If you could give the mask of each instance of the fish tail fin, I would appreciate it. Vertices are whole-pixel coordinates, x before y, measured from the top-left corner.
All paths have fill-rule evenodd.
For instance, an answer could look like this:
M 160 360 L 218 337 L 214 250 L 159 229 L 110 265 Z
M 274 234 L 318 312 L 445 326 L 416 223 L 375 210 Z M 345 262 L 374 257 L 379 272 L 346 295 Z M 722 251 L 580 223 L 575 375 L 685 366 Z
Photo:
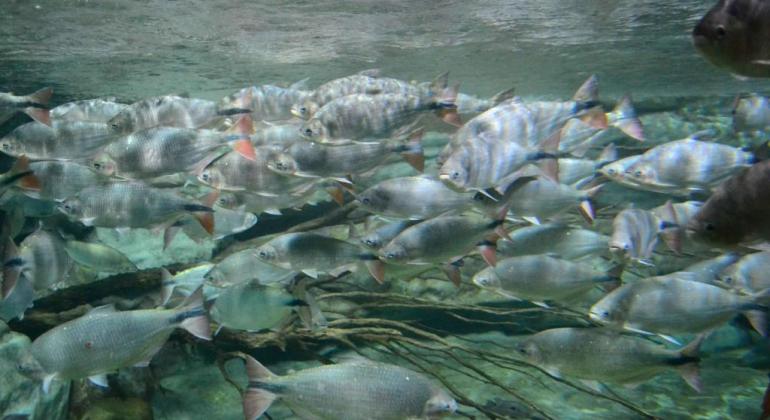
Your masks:
M 173 276 L 166 268 L 161 268 L 161 305 L 166 305 L 170 299 L 173 294 L 176 285 L 172 282 Z
M 515 93 L 515 88 L 511 86 L 511 88 L 501 91 L 496 94 L 489 99 L 495 106 L 503 102 L 513 98 Z
M 605 184 L 600 184 L 583 191 L 584 194 L 580 201 L 579 206 L 579 211 L 581 215 L 588 224 L 593 225 L 595 218 L 595 213 L 592 202 L 594 198 L 599 192 Z
M 628 136 L 639 141 L 644 141 L 643 127 L 641 122 L 638 117 L 630 97 L 629 95 L 624 95 L 617 103 L 613 111 L 607 114 L 607 118 L 609 125 L 613 126 L 619 129 Z
M 29 101 L 37 105 L 46 107 L 48 106 L 54 90 L 50 87 L 45 87 L 29 95 L 28 94 Z
M 201 204 L 186 204 L 183 210 L 193 213 L 193 215 L 206 232 L 213 235 L 215 226 L 214 213 L 213 205 L 219 197 L 219 190 L 214 190 L 206 196 Z
M 51 126 L 50 113 L 48 109 L 32 107 L 28 107 L 23 109 L 25 114 L 26 114 L 34 120 L 42 124 L 46 125 L 50 127 Z
M 590 126 L 595 128 L 606 129 L 608 126 L 607 116 L 601 107 L 599 100 L 598 78 L 594 75 L 592 75 L 579 87 L 572 99 L 577 103 L 575 113 L 579 115 L 581 120 Z
M 699 366 L 697 362 L 691 362 L 678 367 L 678 371 L 683 380 L 694 390 L 699 393 L 702 392 L 703 385 L 701 380 Z
M 422 144 L 422 138 L 424 134 L 424 128 L 420 128 L 409 133 L 406 144 L 403 145 L 403 150 L 401 155 L 406 162 L 416 170 L 422 173 L 424 170 L 424 152 Z
M 767 315 L 765 310 L 748 310 L 744 312 L 744 315 L 748 320 L 750 324 L 761 336 L 766 337 L 768 336 L 768 324 Z
M 439 90 L 432 85 L 431 89 L 434 89 L 432 98 L 433 102 L 432 107 L 436 110 L 436 114 L 445 122 L 453 126 L 458 127 L 462 126 L 462 122 L 457 110 L 456 102 L 459 86 L 456 84 L 451 86 L 443 88 Z
M 250 115 L 246 114 L 241 116 L 227 132 L 229 134 L 235 135 L 236 139 L 232 141 L 232 149 L 245 158 L 252 161 L 256 161 L 256 153 L 249 136 L 254 132 L 253 122 Z
M 28 190 L 39 191 L 42 186 L 39 178 L 35 176 L 29 165 L 29 160 L 25 155 L 21 155 L 14 163 L 7 177 L 2 183 L 7 184 L 17 183 L 22 188 Z
M 496 266 L 497 260 L 496 252 L 497 248 L 497 242 L 499 239 L 499 235 L 491 235 L 490 237 L 478 243 L 478 249 L 480 254 L 484 260 L 489 266 L 494 267 Z
M 267 390 L 260 388 L 260 382 L 277 376 L 271 372 L 254 358 L 247 355 L 245 357 L 249 384 L 243 398 L 243 411 L 245 420 L 254 420 L 261 416 L 264 412 L 268 410 L 272 403 L 277 399 L 277 395 Z
M 679 360 L 677 361 L 679 373 L 688 385 L 698 392 L 702 392 L 702 383 L 699 372 L 699 367 L 700 357 L 699 355 L 700 347 L 707 335 L 705 334 L 701 334 L 679 351 Z
M 176 309 L 178 319 L 181 319 L 180 326 L 196 337 L 206 340 L 211 340 L 211 330 L 209 321 L 204 306 L 203 288 L 201 286 L 192 294 L 183 301 Z

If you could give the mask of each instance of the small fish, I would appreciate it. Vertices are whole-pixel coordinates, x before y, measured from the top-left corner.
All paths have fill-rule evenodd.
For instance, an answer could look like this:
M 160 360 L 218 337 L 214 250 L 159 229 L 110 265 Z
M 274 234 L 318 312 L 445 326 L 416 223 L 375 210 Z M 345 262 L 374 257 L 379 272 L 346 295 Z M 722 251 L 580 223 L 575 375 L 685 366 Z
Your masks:
M 14 319 L 23 319 L 25 311 L 33 306 L 33 303 L 36 298 L 36 294 L 31 281 L 23 274 L 19 274 L 14 281 L 14 287 L 0 302 L 0 320 L 8 322 Z
M 189 173 L 199 173 L 213 161 L 230 150 L 228 144 L 244 138 L 249 142 L 247 133 L 233 134 L 214 131 L 169 127 L 161 127 L 136 131 L 115 141 L 108 145 L 89 161 L 91 168 L 105 175 L 129 179 L 145 179 L 182 172 Z
M 588 256 L 606 253 L 610 238 L 592 230 L 577 228 L 562 223 L 555 222 L 546 224 L 527 226 L 509 232 L 509 240 L 500 242 L 498 246 L 498 253 L 508 257 L 544 254 L 556 255 L 560 258 L 571 260 L 578 260 Z
M 770 35 L 770 4 L 762 0 L 720 0 L 713 8 L 709 10 L 695 26 L 692 33 L 693 41 L 696 50 L 715 66 L 725 69 L 736 75 L 746 77 L 770 77 L 770 49 L 766 41 Z
M 696 239 L 724 246 L 732 246 L 743 242 L 747 243 L 756 240 L 770 240 L 770 220 L 767 216 L 770 212 L 770 161 L 762 161 L 742 171 L 730 178 L 720 185 L 703 205 L 700 210 L 689 223 L 688 230 Z
M 697 262 L 681 270 L 693 275 L 687 279 L 693 281 L 697 281 L 710 284 L 718 285 L 720 280 L 725 272 L 735 263 L 741 258 L 737 253 L 728 253 L 713 258 Z
M 599 173 L 603 175 L 607 178 L 622 185 L 634 188 L 641 189 L 638 183 L 634 182 L 627 170 L 639 161 L 642 155 L 633 155 L 615 161 L 605 165 L 599 169 Z
M 422 176 L 411 177 L 393 178 L 381 182 L 356 195 L 357 200 L 363 209 L 379 215 L 417 220 L 433 217 L 451 211 L 460 211 L 473 205 L 473 193 L 462 193 L 454 191 L 438 180 Z
M 312 277 L 317 277 L 321 272 L 334 276 L 352 268 L 358 263 L 364 263 L 370 270 L 374 278 L 381 282 L 382 274 L 374 270 L 372 263 L 377 261 L 376 256 L 363 250 L 358 246 L 341 240 L 310 232 L 281 234 L 256 249 L 255 253 L 259 259 L 266 263 L 288 270 L 305 273 Z
M 306 369 L 284 376 L 277 376 L 248 355 L 246 359 L 249 382 L 243 402 L 245 420 L 253 420 L 261 416 L 276 399 L 280 399 L 298 415 L 304 418 L 360 420 L 403 419 L 408 418 L 437 419 L 455 412 L 458 404 L 446 391 L 436 385 L 424 375 L 398 366 L 365 360 L 355 361 Z
M 206 340 L 211 340 L 210 327 L 203 305 L 202 294 L 200 289 L 175 309 L 149 309 L 118 312 L 110 305 L 95 308 L 85 315 L 57 326 L 35 339 L 31 346 L 31 352 L 46 373 L 42 388 L 47 392 L 53 379 L 70 380 L 88 377 L 93 382 L 103 386 L 107 385 L 105 374 L 121 368 L 133 366 L 148 366 L 151 359 L 161 348 L 175 328 L 181 327 L 197 337 Z
M 262 285 L 284 284 L 294 277 L 297 272 L 264 262 L 258 255 L 256 249 L 246 249 L 227 256 L 216 264 L 210 271 L 205 274 L 206 281 L 214 285 L 221 287 L 228 287 L 233 285 L 251 281 L 257 281 Z
M 215 205 L 213 206 L 214 214 L 214 232 L 210 235 L 203 229 L 201 225 L 190 218 L 185 218 L 179 221 L 175 227 L 180 227 L 189 238 L 197 242 L 201 242 L 207 239 L 219 240 L 228 236 L 237 234 L 246 231 L 255 225 L 258 221 L 258 217 L 253 213 L 240 210 L 232 210 Z M 167 244 L 169 243 L 172 238 L 168 238 Z M 168 234 L 175 234 L 175 232 L 171 232 Z
M 389 242 L 405 229 L 420 222 L 422 220 L 408 220 L 406 221 L 401 221 L 389 222 L 368 231 L 359 237 L 360 243 L 366 247 L 374 251 L 378 250 Z
M 220 100 L 217 106 L 217 115 L 230 115 L 248 113 L 256 121 L 282 121 L 293 118 L 292 106 L 305 100 L 310 96 L 311 92 L 300 89 L 296 86 L 287 88 L 271 85 L 263 85 L 259 86 L 252 86 L 244 88 L 239 91 Z
M 551 300 L 560 301 L 568 301 L 584 295 L 598 284 L 616 283 L 620 280 L 618 275 L 610 275 L 587 264 L 554 258 L 546 255 L 528 255 L 500 260 L 494 267 L 487 267 L 473 276 L 473 283 L 480 287 L 512 299 L 519 300 L 525 299 L 541 306 L 548 306 L 542 302 Z
M 735 132 L 743 132 L 760 131 L 764 130 L 770 126 L 770 104 L 767 97 L 762 96 L 755 94 L 739 95 L 735 100 L 732 112 L 733 120 L 733 128 Z
M 295 307 L 304 304 L 279 286 L 265 286 L 256 281 L 236 284 L 225 289 L 219 294 L 210 311 L 212 319 L 222 327 L 253 332 L 276 328 L 290 316 Z
M 262 146 L 277 146 L 284 147 L 299 141 L 306 141 L 299 131 L 300 127 L 302 123 L 298 121 L 294 122 L 283 122 L 279 124 L 264 123 L 256 125 L 254 131 L 250 136 L 251 142 L 255 147 Z
M 170 191 L 151 187 L 135 182 L 118 182 L 104 186 L 93 186 L 84 189 L 74 197 L 66 199 L 57 205 L 57 209 L 72 219 L 77 220 L 87 226 L 119 228 L 139 228 L 168 227 L 186 213 L 192 213 L 208 233 L 212 233 L 214 229 L 213 209 L 209 205 L 204 205 L 181 197 Z
M 16 263 L 20 264 L 20 270 L 31 282 L 35 290 L 39 292 L 52 289 L 64 280 L 68 272 L 72 269 L 74 261 L 66 251 L 65 242 L 58 233 L 43 229 L 40 229 L 28 236 L 19 244 L 17 256 L 11 260 L 6 260 L 4 264 Z
M 60 201 L 75 195 L 85 188 L 97 185 L 107 185 L 110 181 L 109 177 L 98 173 L 86 166 L 73 161 L 52 161 L 43 161 L 31 162 L 28 166 L 34 175 L 35 180 L 24 179 L 18 184 L 23 190 L 26 195 L 43 200 L 52 201 Z
M 768 299 L 764 292 L 750 296 L 742 296 L 720 287 L 700 282 L 688 280 L 692 275 L 688 273 L 677 272 L 667 275 L 641 279 L 624 285 L 612 291 L 591 307 L 589 314 L 593 321 L 630 331 L 648 334 L 659 334 L 663 336 L 670 334 L 699 333 L 715 328 L 743 312 L 762 336 L 766 334 L 765 310 Z
M 391 139 L 378 142 L 352 142 L 347 144 L 333 145 L 303 141 L 295 142 L 289 146 L 281 153 L 268 162 L 268 167 L 280 174 L 307 177 L 342 177 L 352 174 L 360 175 L 372 171 L 389 160 L 390 156 L 400 156 L 416 170 L 422 172 L 424 168 L 424 159 L 422 146 L 420 142 L 422 135 L 422 130 L 417 130 L 403 139 Z
M 51 124 L 47 107 L 53 92 L 52 88 L 48 87 L 39 90 L 31 94 L 23 96 L 17 96 L 10 93 L 4 93 L 0 92 L 0 124 L 2 124 L 12 117 L 16 112 L 23 112 L 42 124 L 50 126 Z
M 442 115 L 449 120 L 457 115 L 454 103 L 456 89 L 448 89 L 444 92 L 428 98 L 406 94 L 384 94 L 374 95 L 358 94 L 346 96 L 333 100 L 322 107 L 306 122 L 300 127 L 300 133 L 308 140 L 319 142 L 334 142 L 334 139 L 360 139 L 391 138 L 413 125 L 421 114 L 432 111 Z
M 65 103 L 50 110 L 50 117 L 54 126 L 64 122 L 74 122 L 78 121 L 85 122 L 89 122 L 106 123 L 116 115 L 128 107 L 127 105 L 104 99 L 91 99 Z
M 114 133 L 110 132 L 109 127 L 104 123 L 75 121 L 57 124 L 55 128 L 36 122 L 31 122 L 17 127 L 0 140 L 0 151 L 11 156 L 18 157 L 24 155 L 33 160 L 57 160 L 80 159 L 93 155 L 101 148 L 118 138 Z
M 117 250 L 106 245 L 98 243 L 73 240 L 69 240 L 64 243 L 64 249 L 71 259 L 79 264 L 100 273 L 121 273 L 138 271 L 136 265 L 126 256 Z
M 161 289 L 161 305 L 167 305 L 175 291 L 187 297 L 203 286 L 203 293 L 206 300 L 214 298 L 209 287 L 203 284 L 208 275 L 214 267 L 214 264 L 208 263 L 203 263 L 172 274 L 164 268 L 161 269 L 162 276 Z
M 200 128 L 212 123 L 221 117 L 217 109 L 217 103 L 213 101 L 169 95 L 144 99 L 131 104 L 108 121 L 109 128 L 114 134 L 126 135 L 139 130 L 158 127 Z
M 677 370 L 687 384 L 697 392 L 701 392 L 702 386 L 698 369 L 698 349 L 702 340 L 697 340 L 678 350 L 671 350 L 642 338 L 621 334 L 600 328 L 556 328 L 539 332 L 526 339 L 516 347 L 517 352 L 528 361 L 541 367 L 554 376 L 561 378 L 562 374 L 584 380 L 592 386 L 597 381 L 634 386 L 646 381 L 668 370 Z
M 332 80 L 319 86 L 303 101 L 297 101 L 291 109 L 293 115 L 306 120 L 311 118 L 320 108 L 336 99 L 355 94 L 375 95 L 384 94 L 410 95 L 419 97 L 430 95 L 430 86 L 415 85 L 401 80 L 380 76 L 379 71 L 365 70 L 356 74 Z M 434 82 L 435 86 L 443 88 L 447 86 L 446 74 L 442 74 Z
M 311 188 L 309 191 L 274 196 L 267 194 L 258 194 L 242 191 L 236 192 L 222 191 L 216 202 L 216 206 L 240 212 L 247 212 L 257 214 L 265 213 L 273 215 L 281 215 L 281 209 L 297 208 L 309 201 L 314 192 Z
M 741 169 L 754 163 L 755 159 L 752 153 L 727 145 L 699 140 L 696 134 L 686 139 L 669 142 L 655 147 L 647 151 L 632 165 L 626 169 L 632 183 L 645 190 L 682 195 L 708 191 Z
M 237 153 L 229 152 L 215 160 L 199 173 L 198 180 L 207 185 L 218 190 L 241 192 L 248 192 L 273 197 L 290 192 L 300 186 L 307 184 L 307 180 L 297 177 L 287 177 L 270 170 L 268 163 L 281 152 L 275 146 L 260 146 L 255 149 L 255 160 L 250 160 Z
M 770 288 L 770 279 L 767 275 L 770 270 L 770 252 L 766 251 L 746 255 L 736 262 L 719 273 L 719 281 L 732 289 L 744 294 L 754 294 Z
M 622 259 L 642 262 L 649 261 L 659 238 L 659 234 L 667 228 L 674 227 L 661 220 L 650 211 L 632 208 L 623 210 L 617 214 L 613 221 L 613 232 L 609 242 L 609 248 L 612 253 Z

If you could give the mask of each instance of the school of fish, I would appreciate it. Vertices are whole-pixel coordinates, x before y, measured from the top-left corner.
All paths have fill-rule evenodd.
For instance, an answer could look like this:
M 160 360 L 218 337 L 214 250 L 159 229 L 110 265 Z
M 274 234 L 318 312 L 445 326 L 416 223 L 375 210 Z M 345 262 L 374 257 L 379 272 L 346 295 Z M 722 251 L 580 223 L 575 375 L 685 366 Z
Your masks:
M 147 366 L 177 327 L 202 340 L 213 340 L 222 328 L 251 332 L 280 329 L 295 313 L 312 328 L 323 328 L 326 322 L 311 293 L 297 282 L 303 278 L 333 278 L 349 272 L 362 273 L 371 288 L 437 271 L 458 288 L 473 288 L 482 296 L 527 302 L 540 308 L 567 307 L 582 314 L 585 326 L 547 329 L 523 338 L 511 353 L 553 376 L 578 379 L 595 389 L 614 384 L 633 386 L 670 370 L 678 373 L 695 393 L 710 385 L 699 378 L 699 348 L 711 331 L 742 315 L 763 338 L 767 333 L 770 281 L 765 274 L 770 266 L 770 163 L 752 150 L 701 131 L 682 139 L 647 139 L 630 96 L 620 97 L 612 109 L 598 96 L 599 79 L 591 75 L 572 97 L 550 101 L 519 98 L 509 88 L 488 99 L 461 93 L 445 72 L 428 82 L 408 82 L 367 70 L 308 89 L 302 81 L 288 87 L 268 85 L 246 87 L 218 101 L 171 95 L 148 98 L 124 105 L 113 98 L 90 99 L 50 106 L 50 88 L 23 97 L 0 93 L 0 120 L 22 111 L 33 118 L 0 138 L 0 151 L 16 160 L 0 180 L 0 204 L 6 216 L 1 228 L 2 282 L 1 320 L 21 319 L 37 298 L 70 285 L 74 278 L 138 271 L 132 258 L 98 240 L 94 227 L 124 235 L 140 228 L 161 239 L 164 252 L 181 233 L 196 241 L 217 241 L 252 228 L 263 217 L 332 200 L 355 208 L 336 227 L 274 234 L 236 252 L 172 273 L 164 269 L 156 308 L 120 311 L 107 304 L 49 330 L 33 340 L 32 351 L 42 370 L 41 385 L 47 391 L 52 381 L 87 380 L 107 387 L 109 374 L 128 366 Z M 454 395 L 428 376 L 394 364 L 361 359 L 276 375 L 250 356 L 245 359 L 249 380 L 242 402 L 246 420 L 258 418 L 279 400 L 301 418 L 360 419 L 441 418 L 459 410 Z M 770 101 L 755 94 L 737 99 L 733 116 L 736 132 L 770 128 Z M 629 193 L 640 190 L 660 198 L 655 206 L 603 200 L 607 186 Z M 660 256 L 679 258 L 686 254 L 703 258 L 681 271 L 662 273 L 655 269 Z M 434 158 L 422 144 L 428 129 L 445 139 Z M 388 176 L 395 165 L 404 176 Z

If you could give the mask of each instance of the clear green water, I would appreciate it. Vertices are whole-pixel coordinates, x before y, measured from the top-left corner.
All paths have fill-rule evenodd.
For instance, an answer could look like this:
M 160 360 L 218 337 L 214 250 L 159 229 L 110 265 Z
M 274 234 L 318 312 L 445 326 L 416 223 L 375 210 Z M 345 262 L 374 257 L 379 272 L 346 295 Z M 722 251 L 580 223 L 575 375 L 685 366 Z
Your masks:
M 608 101 L 631 92 L 643 116 L 649 147 L 706 128 L 716 128 L 725 143 L 740 144 L 730 130 L 730 99 L 739 92 L 769 90 L 770 82 L 759 80 L 743 82 L 707 64 L 692 48 L 689 33 L 696 20 L 712 6 L 712 1 L 614 0 L 470 1 L 230 1 L 4 0 L 0 6 L 0 91 L 26 92 L 52 85 L 56 105 L 74 99 L 113 96 L 126 103 L 148 96 L 187 92 L 192 96 L 215 100 L 251 84 L 288 84 L 307 78 L 309 87 L 368 68 L 380 68 L 385 75 L 406 80 L 428 80 L 446 70 L 464 93 L 486 96 L 512 86 L 525 98 L 567 98 L 590 73 L 599 75 L 602 97 Z M 431 368 L 466 398 L 482 406 L 498 397 L 511 402 L 521 397 L 554 419 L 620 419 L 640 417 L 641 412 L 661 418 L 757 419 L 766 381 L 768 343 L 738 324 L 721 327 L 703 347 L 703 392 L 697 395 L 671 371 L 634 389 L 611 386 L 603 397 L 576 390 L 530 367 L 521 372 L 459 353 L 466 365 L 441 353 L 417 351 Z M 224 380 L 215 362 L 217 352 L 243 350 L 227 332 L 212 345 L 197 346 L 181 334 L 175 335 L 153 362 L 153 377 L 138 368 L 121 371 L 110 391 L 99 391 L 79 382 L 55 394 L 57 408 L 38 412 L 32 418 L 81 418 L 98 419 L 141 418 L 139 405 L 159 419 L 241 419 L 240 395 Z M 573 318 L 544 313 L 524 319 L 515 316 L 475 318 L 459 306 L 495 303 L 506 308 L 512 303 L 479 291 L 469 283 L 457 290 L 441 280 L 398 281 L 379 291 L 426 299 L 432 309 L 412 311 L 397 305 L 361 316 L 407 320 L 443 334 L 448 342 L 509 357 L 520 335 L 546 328 L 574 324 Z M 212 250 L 223 247 L 208 241 L 198 244 L 182 236 L 163 252 L 160 238 L 140 231 L 122 237 L 109 230 L 98 230 L 99 239 L 129 255 L 141 270 L 210 260 Z M 335 340 L 311 340 L 309 348 L 291 340 L 283 350 L 271 344 L 255 353 L 279 373 L 318 365 L 319 354 L 346 347 Z M 595 229 L 607 233 L 618 206 L 631 202 L 644 209 L 664 203 L 666 197 L 609 185 L 597 200 L 601 213 Z M 14 394 L 24 386 L 32 406 L 45 398 L 36 390 L 39 381 L 0 389 L 0 415 L 11 415 L 26 406 Z M 682 258 L 664 252 L 648 275 L 670 272 L 712 253 Z M 264 216 L 257 227 L 273 233 L 294 223 L 287 218 Z M 360 348 L 368 357 L 410 365 L 374 344 Z M 426 141 L 426 153 L 433 157 L 448 137 L 432 132 Z M 412 174 L 405 164 L 381 169 L 379 179 Z M 227 365 L 238 383 L 246 381 L 242 367 L 234 361 Z M 293 416 L 278 402 L 268 413 L 275 419 Z M 465 403 L 454 418 L 485 415 Z M 520 407 L 510 418 L 537 418 L 530 409 Z M 137 299 L 148 290 L 120 291 L 121 299 Z M 36 334 L 43 331 L 34 321 L 15 324 Z M 321 306 L 332 315 L 344 302 L 331 301 Z M 362 274 L 348 284 L 371 286 Z M 320 214 L 335 207 L 329 206 L 307 211 Z M 635 412 L 610 398 L 635 405 Z M 626 153 L 640 145 L 626 142 Z M 62 310 L 78 305 L 63 301 Z

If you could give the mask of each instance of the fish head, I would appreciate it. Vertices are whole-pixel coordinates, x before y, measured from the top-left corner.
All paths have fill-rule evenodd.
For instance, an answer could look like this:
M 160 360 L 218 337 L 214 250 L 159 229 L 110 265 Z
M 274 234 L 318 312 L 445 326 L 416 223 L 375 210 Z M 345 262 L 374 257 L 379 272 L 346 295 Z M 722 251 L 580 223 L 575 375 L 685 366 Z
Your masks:
M 290 155 L 286 153 L 277 153 L 268 160 L 267 164 L 268 168 L 274 172 L 279 174 L 288 176 L 293 175 L 298 171 L 298 166 L 296 160 Z
M 761 129 L 765 127 L 770 116 L 770 105 L 767 98 L 754 94 L 738 96 L 735 100 L 732 112 L 733 120 L 733 129 L 738 132 L 756 130 Z
M 82 216 L 83 212 L 82 204 L 78 198 L 69 198 L 60 202 L 56 205 L 56 209 L 71 218 L 76 219 L 80 218 Z
M 526 339 L 518 343 L 515 347 L 518 356 L 534 364 L 542 364 L 544 357 L 543 353 L 535 340 L 530 338 L 531 339 Z
M 316 119 L 311 119 L 300 126 L 299 130 L 302 137 L 308 140 L 313 141 L 320 141 L 326 137 L 327 133 L 326 128 L 320 120 Z
M 706 13 L 693 29 L 692 36 L 693 45 L 706 59 L 716 66 L 726 68 L 732 68 L 736 65 L 752 59 L 750 48 L 751 38 L 762 34 L 758 33 L 752 33 L 752 21 L 757 19 L 753 14 L 755 0 L 720 0 L 713 8 Z
M 275 246 L 269 243 L 267 243 L 255 249 L 254 253 L 258 259 L 266 263 L 275 264 L 279 258 L 278 251 Z
M 223 208 L 230 209 L 234 209 L 240 205 L 240 203 L 236 194 L 228 192 L 221 192 L 219 196 L 216 201 L 216 205 Z
M 626 169 L 624 177 L 628 179 L 632 182 L 639 184 L 647 184 L 645 185 L 655 184 L 657 180 L 657 174 L 653 167 L 649 165 L 635 165 L 627 169 Z
M 100 153 L 90 160 L 88 166 L 93 170 L 98 173 L 108 176 L 113 176 L 116 171 L 116 163 L 111 157 L 104 153 Z
M 734 220 L 733 216 L 729 214 L 721 214 L 720 209 L 716 206 L 710 206 L 706 204 L 701 209 L 695 216 L 691 218 L 687 225 L 687 232 L 688 236 L 697 241 L 714 244 L 737 244 L 742 240 L 745 234 L 744 221 Z
M 437 389 L 434 394 L 425 404 L 422 418 L 430 418 L 428 419 L 440 418 L 444 416 L 453 414 L 457 409 L 457 403 L 453 397 L 444 389 Z
M 375 233 L 363 236 L 359 239 L 362 245 L 370 249 L 375 250 L 381 248 L 383 244 L 381 238 Z
M 292 105 L 291 110 L 292 115 L 301 119 L 306 120 L 310 119 L 314 113 L 319 109 L 318 104 L 312 101 L 306 101 L 300 104 L 296 104 Z
M 130 133 L 134 131 L 134 118 L 133 120 L 131 109 L 125 109 L 116 115 L 107 122 L 108 126 L 111 132 L 118 134 L 126 134 Z
M 494 267 L 487 267 L 475 275 L 472 280 L 474 284 L 481 288 L 488 289 L 497 289 L 501 287 L 501 283 L 499 278 L 494 271 Z
M 454 155 L 448 158 L 441 167 L 439 171 L 439 179 L 450 188 L 456 191 L 465 191 L 469 183 L 469 171 L 462 158 L 461 160 Z
M 381 249 L 378 254 L 385 261 L 389 263 L 397 263 L 406 261 L 408 258 L 408 252 L 404 246 L 396 242 L 391 242 Z
M 621 289 L 617 289 L 604 297 L 591 307 L 589 311 L 589 318 L 594 321 L 603 325 L 621 325 L 623 322 L 623 316 L 622 311 L 618 309 L 622 300 Z
M 362 192 L 356 196 L 356 200 L 365 208 L 371 210 L 383 209 L 388 207 L 388 204 L 392 199 L 391 195 L 387 189 L 375 186 Z
M 622 235 L 613 235 L 609 242 L 609 250 L 612 255 L 620 260 L 623 260 L 630 257 L 632 255 L 633 247 L 633 243 L 630 237 L 627 235 L 620 234 Z
M 198 180 L 205 184 L 214 188 L 220 188 L 223 184 L 223 177 L 220 170 L 215 167 L 209 166 L 202 171 L 197 177 Z
M 19 140 L 14 134 L 14 132 L 11 132 L 0 140 L 0 151 L 10 156 L 18 156 L 23 153 L 21 145 L 22 144 Z

